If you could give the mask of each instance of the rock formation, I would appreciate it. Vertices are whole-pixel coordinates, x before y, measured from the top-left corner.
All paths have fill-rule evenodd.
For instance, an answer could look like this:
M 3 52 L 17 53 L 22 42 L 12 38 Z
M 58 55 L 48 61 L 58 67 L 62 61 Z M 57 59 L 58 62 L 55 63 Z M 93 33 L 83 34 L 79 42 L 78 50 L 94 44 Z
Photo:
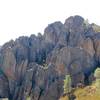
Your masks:
M 44 31 L 44 34 L 39 33 L 38 36 L 32 35 L 30 37 L 24 36 L 20 37 L 14 41 L 12 40 L 4 44 L 0 49 L 0 97 L 2 98 L 6 97 L 10 100 L 26 100 L 26 98 L 30 96 L 32 100 L 58 100 L 58 98 L 62 95 L 63 89 L 63 81 L 64 77 L 66 74 L 70 74 L 72 78 L 72 84 L 74 87 L 78 84 L 77 83 L 81 82 L 85 84 L 88 84 L 89 80 L 89 78 L 94 70 L 98 66 L 100 66 L 100 34 L 99 32 L 94 30 L 93 25 L 93 24 L 86 23 L 86 21 L 80 16 L 72 16 L 67 19 L 66 20 L 64 24 L 58 21 L 48 25 Z

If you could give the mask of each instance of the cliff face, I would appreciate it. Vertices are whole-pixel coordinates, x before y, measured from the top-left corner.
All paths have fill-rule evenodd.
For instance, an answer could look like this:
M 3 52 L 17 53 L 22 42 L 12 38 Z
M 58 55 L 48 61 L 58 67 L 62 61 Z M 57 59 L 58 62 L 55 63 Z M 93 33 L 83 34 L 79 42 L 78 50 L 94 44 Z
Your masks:
M 96 31 L 93 27 L 93 24 L 90 24 L 85 21 L 82 17 L 78 16 L 70 16 L 63 25 L 61 22 L 55 22 L 47 26 L 42 36 L 39 32 L 38 36 L 32 35 L 29 37 L 20 37 L 14 41 L 12 40 L 6 43 L 1 47 L 0 52 L 0 97 L 7 97 L 11 100 L 26 100 L 27 97 L 30 96 L 32 100 L 56 100 L 60 97 L 63 90 L 63 79 L 66 74 L 70 74 L 72 78 L 73 83 L 71 84 L 74 86 L 81 81 L 81 82 L 86 83 L 89 79 L 90 76 L 94 69 L 98 66 L 100 66 L 100 33 Z

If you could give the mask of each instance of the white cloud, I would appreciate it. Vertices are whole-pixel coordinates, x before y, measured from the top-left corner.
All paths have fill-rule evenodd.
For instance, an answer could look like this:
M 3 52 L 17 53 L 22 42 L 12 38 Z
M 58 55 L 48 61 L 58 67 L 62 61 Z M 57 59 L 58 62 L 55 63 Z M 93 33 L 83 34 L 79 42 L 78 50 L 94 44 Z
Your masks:
M 80 15 L 84 17 L 84 18 L 88 18 L 90 22 L 94 22 L 100 25 L 100 15 L 99 10 L 100 8 L 99 3 L 100 5 L 99 0 L 0 0 L 0 45 L 9 40 L 12 38 L 14 39 L 18 37 L 18 36 L 25 35 L 29 35 L 33 33 L 36 34 L 39 32 L 41 32 L 43 33 L 44 28 L 50 23 L 60 20 L 60 21 L 64 22 L 64 20 L 68 17 L 72 15 Z

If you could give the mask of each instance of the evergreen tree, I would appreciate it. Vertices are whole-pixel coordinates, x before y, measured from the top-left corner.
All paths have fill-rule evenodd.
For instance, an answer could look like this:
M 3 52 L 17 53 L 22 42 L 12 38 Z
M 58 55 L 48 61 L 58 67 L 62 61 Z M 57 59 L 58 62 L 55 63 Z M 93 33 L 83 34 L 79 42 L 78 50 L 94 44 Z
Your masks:
M 96 89 L 100 91 L 100 68 L 97 68 L 95 71 L 94 75 L 96 79 L 95 84 L 96 87 L 98 88 Z
M 72 92 L 71 91 L 71 79 L 70 75 L 66 75 L 64 81 L 64 87 L 63 85 L 64 90 L 64 94 Z
M 64 94 L 66 94 L 68 96 L 69 100 L 71 100 L 71 89 L 72 91 L 71 83 L 71 79 L 70 75 L 66 75 L 64 80 L 64 84 L 63 88 L 64 90 Z

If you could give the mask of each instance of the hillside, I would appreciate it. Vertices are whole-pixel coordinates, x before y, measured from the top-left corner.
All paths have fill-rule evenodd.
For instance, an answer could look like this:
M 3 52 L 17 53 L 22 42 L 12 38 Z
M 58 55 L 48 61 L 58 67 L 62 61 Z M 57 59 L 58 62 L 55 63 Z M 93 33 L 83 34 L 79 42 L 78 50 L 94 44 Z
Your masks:
M 72 87 L 76 87 L 79 82 L 80 84 L 80 82 L 86 86 L 86 85 L 91 84 L 94 79 L 93 73 L 97 66 L 100 67 L 100 36 L 99 27 L 94 24 L 89 24 L 85 19 L 80 16 L 76 15 L 77 16 L 72 16 L 66 19 L 64 24 L 59 21 L 50 24 L 45 28 L 43 36 L 40 32 L 37 36 L 33 34 L 29 37 L 25 36 L 22 36 L 18 38 L 14 41 L 14 40 L 9 41 L 3 45 L 0 49 L 0 98 L 7 98 L 10 100 L 25 100 L 29 97 L 33 100 L 58 100 L 61 96 L 63 92 L 63 82 L 65 75 L 69 74 L 71 76 L 72 82 Z
M 100 100 L 100 91 L 96 91 L 95 88 L 95 86 L 88 86 L 82 89 L 83 88 L 80 88 L 76 89 L 74 93 L 76 96 L 76 100 Z M 68 100 L 68 97 L 66 96 L 62 97 L 58 100 Z

